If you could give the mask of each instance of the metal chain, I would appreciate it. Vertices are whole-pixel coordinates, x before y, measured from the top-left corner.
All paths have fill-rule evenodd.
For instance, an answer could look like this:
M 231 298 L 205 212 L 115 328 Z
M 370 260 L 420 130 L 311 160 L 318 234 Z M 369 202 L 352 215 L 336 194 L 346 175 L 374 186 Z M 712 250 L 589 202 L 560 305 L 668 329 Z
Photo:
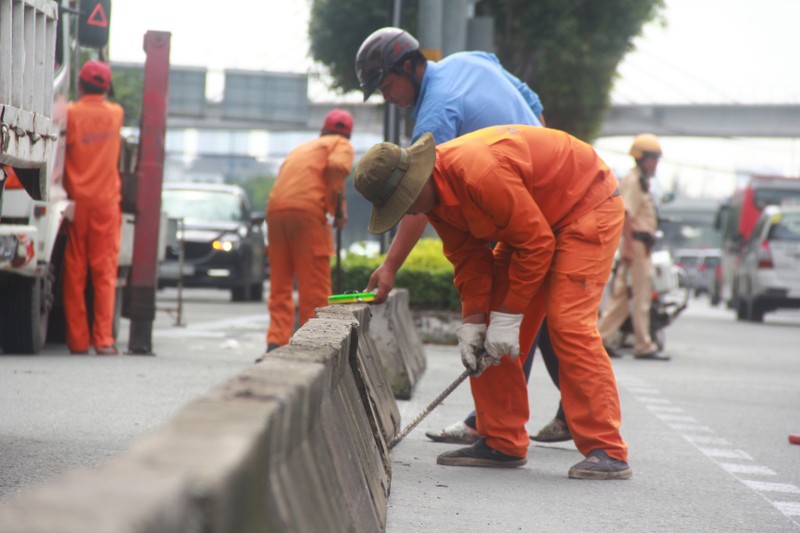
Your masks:
M 436 407 L 472 373 L 467 369 L 458 377 L 414 419 L 411 423 L 389 442 L 388 447 L 390 450 L 400 442 L 404 438 Z

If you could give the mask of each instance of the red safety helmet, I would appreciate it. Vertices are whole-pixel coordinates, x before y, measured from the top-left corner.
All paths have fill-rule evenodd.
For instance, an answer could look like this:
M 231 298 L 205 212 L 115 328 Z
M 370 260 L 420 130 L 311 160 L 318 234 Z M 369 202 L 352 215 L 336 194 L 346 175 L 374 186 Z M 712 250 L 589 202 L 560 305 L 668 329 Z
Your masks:
M 83 65 L 79 74 L 79 79 L 82 81 L 105 91 L 109 90 L 111 83 L 111 70 L 109 64 L 94 60 L 90 60 Z
M 324 132 L 333 133 L 337 133 L 349 138 L 351 134 L 353 126 L 353 118 L 350 112 L 337 108 L 330 111 L 326 116 L 322 130 Z
M 366 38 L 358 50 L 356 57 L 356 73 L 366 101 L 373 92 L 378 88 L 385 77 L 393 70 L 397 69 L 406 56 L 411 53 L 419 50 L 419 42 L 407 32 L 399 28 L 393 27 L 386 27 L 375 31 Z

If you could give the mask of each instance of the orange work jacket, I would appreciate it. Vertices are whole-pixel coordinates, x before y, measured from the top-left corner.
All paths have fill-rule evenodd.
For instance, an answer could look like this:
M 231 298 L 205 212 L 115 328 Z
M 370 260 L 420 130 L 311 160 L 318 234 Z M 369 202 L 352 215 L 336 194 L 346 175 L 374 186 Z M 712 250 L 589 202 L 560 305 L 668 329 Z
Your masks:
M 590 211 L 612 195 L 618 186 L 617 179 L 591 146 L 561 131 L 537 127 L 514 125 L 492 127 L 476 131 L 437 146 L 436 162 L 432 175 L 438 198 L 437 204 L 427 215 L 443 241 L 444 253 L 453 264 L 455 271 L 454 282 L 461 296 L 463 316 L 489 312 L 492 288 L 493 256 L 489 241 L 497 242 L 496 251 L 510 247 L 511 259 L 508 269 L 510 285 L 502 305 L 515 313 L 522 313 L 538 289 L 550 267 L 558 231 Z
M 336 134 L 327 134 L 302 144 L 290 152 L 281 167 L 275 184 L 271 191 L 267 206 L 269 211 L 290 210 L 300 210 L 324 220 L 326 212 L 335 216 L 338 199 L 341 193 L 342 213 L 346 216 L 346 204 L 344 195 L 345 181 L 352 168 L 354 157 L 354 150 L 350 141 L 346 137 Z
M 121 144 L 121 131 L 124 115 L 123 108 L 117 104 L 106 100 L 104 95 L 83 95 L 78 101 L 69 104 L 67 114 L 67 145 L 65 169 L 65 187 L 70 197 L 78 202 L 94 205 L 109 204 L 119 204 L 121 197 L 121 182 L 118 167 Z

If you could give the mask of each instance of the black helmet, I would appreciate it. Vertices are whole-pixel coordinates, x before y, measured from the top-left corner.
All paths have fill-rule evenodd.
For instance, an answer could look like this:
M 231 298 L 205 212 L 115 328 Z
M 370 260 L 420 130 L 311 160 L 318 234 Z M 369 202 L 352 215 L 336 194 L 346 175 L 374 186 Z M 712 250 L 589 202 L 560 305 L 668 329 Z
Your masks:
M 407 32 L 399 28 L 393 27 L 386 27 L 375 31 L 364 40 L 357 53 L 356 60 L 356 72 L 365 100 L 378 88 L 383 80 L 408 54 L 419 50 L 419 42 Z

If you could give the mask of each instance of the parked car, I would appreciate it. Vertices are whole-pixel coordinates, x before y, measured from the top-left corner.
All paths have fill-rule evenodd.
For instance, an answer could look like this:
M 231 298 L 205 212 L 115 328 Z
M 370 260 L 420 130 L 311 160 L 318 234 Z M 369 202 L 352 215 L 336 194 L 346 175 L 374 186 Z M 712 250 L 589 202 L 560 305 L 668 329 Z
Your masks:
M 738 319 L 759 322 L 763 321 L 765 313 L 781 308 L 800 308 L 800 205 L 783 207 L 771 206 L 766 208 L 756 223 L 750 237 L 745 243 L 735 287 L 734 301 Z
M 263 283 L 266 278 L 264 256 L 266 240 L 262 229 L 263 213 L 252 211 L 250 202 L 245 191 L 240 186 L 230 185 L 191 183 L 165 183 L 162 192 L 162 207 L 170 219 L 182 220 L 183 226 L 178 225 L 178 244 L 168 248 L 165 259 L 159 266 L 159 286 L 176 286 L 181 278 L 184 287 L 213 287 L 230 290 L 233 301 L 259 301 L 263 299 Z M 183 249 L 183 267 L 180 259 L 181 245 Z
M 687 273 L 688 285 L 695 295 L 700 295 L 704 293 L 709 293 L 714 281 L 715 273 L 721 261 L 721 250 L 714 248 L 702 248 L 700 249 L 678 249 L 675 253 L 675 257 L 676 265 L 684 269 Z

